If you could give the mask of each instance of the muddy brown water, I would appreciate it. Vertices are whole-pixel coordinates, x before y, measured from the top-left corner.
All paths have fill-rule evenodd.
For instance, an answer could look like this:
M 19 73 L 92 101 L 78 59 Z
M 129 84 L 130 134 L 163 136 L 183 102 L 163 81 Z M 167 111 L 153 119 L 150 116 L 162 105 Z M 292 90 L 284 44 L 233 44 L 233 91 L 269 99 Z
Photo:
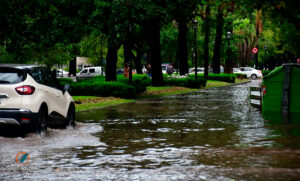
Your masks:
M 150 180 L 270 180 L 300 180 L 300 126 L 296 124 L 276 124 L 262 118 L 258 109 L 251 107 L 246 99 L 249 92 L 249 86 L 259 84 L 259 80 L 251 83 L 218 88 L 157 99 L 149 99 L 121 105 L 83 112 L 77 114 L 77 125 L 75 130 L 70 128 L 63 130 L 50 129 L 45 135 L 28 134 L 24 137 L 11 138 L 5 137 L 0 137 L 0 180 Z M 30 158 L 27 165 L 16 164 L 16 155 L 20 152 L 27 152 Z

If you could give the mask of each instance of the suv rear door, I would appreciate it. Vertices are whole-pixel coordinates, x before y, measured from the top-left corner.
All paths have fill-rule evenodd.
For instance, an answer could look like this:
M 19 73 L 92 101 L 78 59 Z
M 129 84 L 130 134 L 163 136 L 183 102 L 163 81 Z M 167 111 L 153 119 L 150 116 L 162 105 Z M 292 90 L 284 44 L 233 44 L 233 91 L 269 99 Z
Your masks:
M 0 108 L 11 109 L 19 109 L 21 106 L 22 99 L 22 95 L 18 94 L 15 89 L 18 87 L 23 86 L 23 82 L 26 78 L 26 73 L 19 69 L 12 68 L 8 67 L 0 67 Z

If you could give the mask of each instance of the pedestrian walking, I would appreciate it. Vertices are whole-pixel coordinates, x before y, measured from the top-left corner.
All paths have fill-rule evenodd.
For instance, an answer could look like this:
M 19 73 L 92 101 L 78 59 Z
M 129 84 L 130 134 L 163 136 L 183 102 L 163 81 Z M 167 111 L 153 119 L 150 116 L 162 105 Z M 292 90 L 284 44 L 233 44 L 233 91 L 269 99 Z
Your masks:
M 173 74 L 174 70 L 173 66 L 174 65 L 170 64 L 167 66 L 167 70 L 166 71 L 168 75 L 169 75 Z
M 146 71 L 149 78 L 153 77 L 152 76 L 151 71 L 151 64 L 147 64 Z

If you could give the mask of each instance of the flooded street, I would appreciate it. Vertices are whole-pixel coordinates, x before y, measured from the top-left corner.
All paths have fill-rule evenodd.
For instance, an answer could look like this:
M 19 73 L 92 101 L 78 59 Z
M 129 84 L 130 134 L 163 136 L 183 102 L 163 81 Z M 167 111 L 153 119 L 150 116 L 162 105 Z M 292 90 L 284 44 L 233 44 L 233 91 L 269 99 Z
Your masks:
M 76 118 L 78 123 L 75 130 L 70 128 L 63 130 L 49 129 L 45 135 L 38 136 L 34 134 L 29 134 L 24 137 L 12 138 L 0 137 L 0 180 L 125 180 L 223 180 L 227 181 L 238 180 L 300 180 L 300 125 L 289 125 L 277 124 L 263 119 L 259 110 L 251 107 L 248 99 L 250 86 L 260 84 L 260 80 L 251 83 L 203 90 L 196 92 L 157 99 L 148 99 L 126 104 L 78 113 Z M 20 152 L 27 152 L 30 157 L 29 163 L 21 168 L 16 162 L 16 155 Z

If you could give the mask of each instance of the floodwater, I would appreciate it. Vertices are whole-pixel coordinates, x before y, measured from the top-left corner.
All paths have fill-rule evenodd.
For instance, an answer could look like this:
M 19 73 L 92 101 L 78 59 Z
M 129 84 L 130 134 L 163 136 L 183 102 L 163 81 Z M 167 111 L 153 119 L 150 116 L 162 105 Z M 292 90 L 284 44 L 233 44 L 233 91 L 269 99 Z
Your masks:
M 262 118 L 259 110 L 250 106 L 248 98 L 249 94 L 249 86 L 259 84 L 260 80 L 250 83 L 227 87 L 217 88 L 157 99 L 149 99 L 111 107 L 83 112 L 77 114 L 77 125 L 75 130 L 70 128 L 63 130 L 50 129 L 45 135 L 38 136 L 34 134 L 29 134 L 24 137 L 11 138 L 5 137 L 0 137 L 0 180 L 127 180 L 223 180 L 227 181 L 240 180 L 300 180 L 300 125 L 292 124 L 277 124 Z M 29 154 L 30 158 L 27 165 L 16 164 L 16 154 L 22 151 Z

